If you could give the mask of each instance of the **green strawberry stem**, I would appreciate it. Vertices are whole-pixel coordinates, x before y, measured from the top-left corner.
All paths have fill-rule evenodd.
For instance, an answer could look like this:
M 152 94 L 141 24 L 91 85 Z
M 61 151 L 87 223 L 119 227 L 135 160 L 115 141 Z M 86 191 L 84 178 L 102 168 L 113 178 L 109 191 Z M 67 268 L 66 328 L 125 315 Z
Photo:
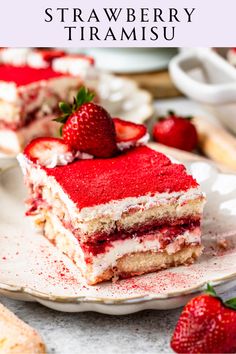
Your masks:
M 167 112 L 169 116 L 176 116 L 176 115 L 175 111 L 171 110 L 168 110 Z M 184 116 L 183 119 L 192 120 L 193 118 L 193 116 L 189 115 L 188 116 Z
M 166 116 L 160 116 L 158 117 L 158 121 L 162 121 L 170 117 L 175 117 L 176 115 L 175 111 L 169 110 L 168 109 L 167 114 Z M 191 115 L 182 117 L 181 118 L 191 121 L 193 118 L 193 116 L 189 116 Z
M 236 298 L 234 298 L 224 301 L 219 297 L 213 287 L 209 284 L 207 284 L 207 288 L 206 293 L 207 294 L 214 297 L 217 297 L 225 306 L 234 310 L 236 310 Z
M 62 124 L 61 128 L 60 129 L 60 137 L 62 134 L 62 128 L 63 126 L 67 121 L 71 114 L 78 110 L 81 105 L 87 103 L 91 102 L 95 96 L 95 94 L 87 89 L 86 87 L 82 86 L 73 100 L 73 104 L 72 105 L 66 102 L 60 102 L 59 105 L 60 110 L 62 113 L 62 115 L 52 120 Z
M 206 292 L 207 294 L 212 296 L 217 297 L 217 295 L 215 289 L 209 284 L 207 284 L 207 288 Z

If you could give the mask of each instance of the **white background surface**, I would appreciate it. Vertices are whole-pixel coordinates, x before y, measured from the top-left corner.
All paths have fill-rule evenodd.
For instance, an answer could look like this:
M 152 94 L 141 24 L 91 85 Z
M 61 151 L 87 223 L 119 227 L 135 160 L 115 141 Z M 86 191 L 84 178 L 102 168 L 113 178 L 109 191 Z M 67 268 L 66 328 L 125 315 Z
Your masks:
M 76 0 L 63 1 L 47 0 L 36 1 L 26 0 L 17 1 L 13 0 L 1 1 L 0 24 L 0 40 L 1 46 L 22 46 L 53 47 L 64 46 L 69 47 L 74 46 L 91 47 L 91 42 L 90 37 L 86 34 L 85 41 L 80 41 L 80 31 L 81 23 L 73 23 L 73 15 L 70 10 L 65 23 L 60 23 L 60 18 L 55 14 L 54 21 L 48 23 L 44 21 L 45 16 L 44 14 L 45 8 L 51 7 L 55 10 L 58 7 L 81 8 L 85 14 L 85 18 L 83 24 L 86 28 L 95 25 L 99 28 L 99 33 L 101 33 L 101 40 L 93 40 L 93 47 L 109 47 L 113 46 L 128 47 L 138 47 L 142 46 L 149 47 L 157 46 L 162 47 L 188 47 L 192 46 L 235 47 L 235 0 L 227 0 L 224 4 L 220 1 L 184 0 L 174 2 L 171 0 L 160 0 L 156 3 L 152 0 L 141 1 L 133 0 L 121 0 L 118 2 L 107 0 L 100 1 L 94 0 L 88 0 L 84 2 Z M 104 15 L 103 7 L 115 7 L 122 8 L 133 7 L 139 12 L 141 6 L 151 8 L 150 15 L 150 22 L 144 23 L 140 23 L 140 14 L 138 17 L 135 25 L 139 31 L 137 41 L 120 40 L 120 30 L 123 25 L 130 31 L 134 26 L 134 22 L 126 23 L 127 19 L 124 10 L 118 22 L 109 22 Z M 159 36 L 157 40 L 149 40 L 149 35 L 144 41 L 140 35 L 140 29 L 144 24 L 147 28 L 149 33 L 152 26 L 158 26 Z M 165 40 L 163 34 L 163 26 L 172 26 L 176 26 L 176 34 L 173 40 Z M 169 9 L 174 5 L 180 12 L 180 22 L 173 23 L 169 23 Z M 160 21 L 153 23 L 152 9 L 157 6 L 163 9 L 164 19 L 165 23 Z M 184 14 L 183 8 L 197 8 L 192 23 L 187 23 L 187 18 Z M 74 36 L 72 41 L 68 41 L 64 26 L 77 25 Z M 119 35 L 114 45 L 113 37 L 107 40 L 103 40 L 109 26 Z M 94 7 L 98 13 L 100 22 L 92 21 L 87 23 L 90 12 Z

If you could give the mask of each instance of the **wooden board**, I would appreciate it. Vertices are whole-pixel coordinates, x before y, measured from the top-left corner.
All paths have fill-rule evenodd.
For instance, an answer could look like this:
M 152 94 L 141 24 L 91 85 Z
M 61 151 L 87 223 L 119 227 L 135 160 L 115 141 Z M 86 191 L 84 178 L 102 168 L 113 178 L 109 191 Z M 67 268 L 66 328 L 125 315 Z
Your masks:
M 129 78 L 137 82 L 140 87 L 147 90 L 152 94 L 154 98 L 168 98 L 180 96 L 182 95 L 181 93 L 174 85 L 167 70 L 165 71 L 152 72 L 148 73 L 130 74 L 120 75 L 120 76 Z

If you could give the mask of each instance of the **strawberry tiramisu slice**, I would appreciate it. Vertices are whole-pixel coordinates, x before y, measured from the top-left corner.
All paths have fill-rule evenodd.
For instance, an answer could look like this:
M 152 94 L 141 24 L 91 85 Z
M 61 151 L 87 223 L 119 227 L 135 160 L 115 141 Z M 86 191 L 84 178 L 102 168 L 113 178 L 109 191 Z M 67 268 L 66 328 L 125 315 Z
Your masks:
M 147 133 L 146 128 L 142 126 L 123 122 L 121 137 L 120 132 L 121 119 L 113 121 L 105 110 L 91 102 L 86 92 L 78 96 L 71 113 L 68 104 L 64 108 L 62 135 L 63 139 L 38 139 L 31 142 L 19 159 L 30 194 L 28 215 L 34 216 L 35 223 L 41 227 L 45 236 L 74 261 L 90 284 L 94 284 L 116 277 L 128 277 L 193 262 L 202 252 L 200 225 L 205 198 L 196 182 L 186 171 L 184 165 L 172 163 L 166 156 L 142 145 L 140 141 Z M 127 146 L 121 152 L 115 141 L 122 142 L 122 137 Z M 130 144 L 126 144 L 130 138 Z M 139 146 L 135 146 L 136 140 Z

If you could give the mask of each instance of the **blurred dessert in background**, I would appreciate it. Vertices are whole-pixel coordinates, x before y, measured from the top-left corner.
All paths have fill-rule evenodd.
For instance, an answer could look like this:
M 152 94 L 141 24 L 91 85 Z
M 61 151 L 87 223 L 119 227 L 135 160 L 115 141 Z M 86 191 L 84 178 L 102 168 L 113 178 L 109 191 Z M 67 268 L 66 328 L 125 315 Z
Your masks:
M 0 51 L 0 149 L 5 152 L 14 154 L 19 152 L 28 141 L 37 136 L 51 136 L 55 130 L 55 126 L 52 120 L 53 116 L 58 112 L 58 103 L 63 100 L 71 100 L 74 94 L 82 84 L 86 74 L 94 63 L 92 58 L 81 55 L 67 55 L 63 51 L 53 50 L 37 50 L 18 48 L 2 48 Z
M 36 49 L 34 50 L 29 52 L 26 59 L 26 63 L 24 63 L 30 66 L 30 67 L 39 68 L 46 68 L 52 66 L 53 61 L 58 58 L 60 58 L 66 56 L 66 52 L 59 50 L 48 50 L 40 49 Z
M 236 66 L 236 48 L 230 48 L 227 53 L 227 58 L 230 64 L 233 64 L 231 65 Z
M 84 78 L 95 62 L 93 58 L 82 54 L 67 54 L 66 56 L 62 56 L 58 57 L 53 60 L 52 67 L 54 70 L 59 72 L 66 73 L 76 76 L 79 76 Z

